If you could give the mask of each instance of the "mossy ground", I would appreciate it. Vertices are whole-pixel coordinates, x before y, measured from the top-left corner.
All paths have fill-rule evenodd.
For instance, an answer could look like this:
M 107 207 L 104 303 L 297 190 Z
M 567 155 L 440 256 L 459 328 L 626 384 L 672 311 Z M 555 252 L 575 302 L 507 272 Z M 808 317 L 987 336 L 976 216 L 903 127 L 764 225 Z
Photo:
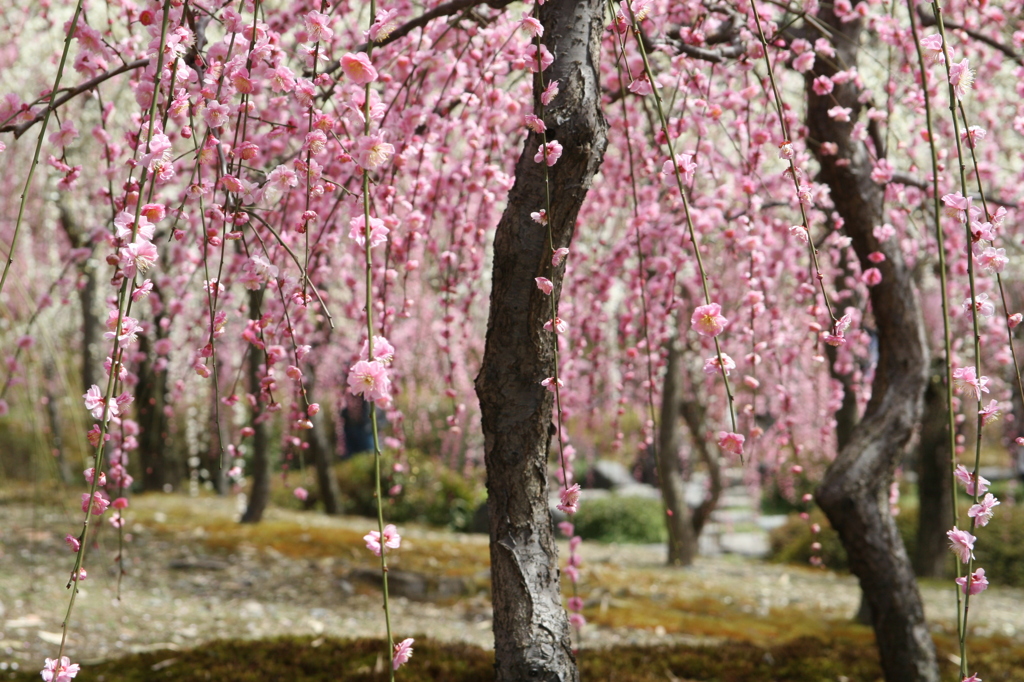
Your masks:
M 733 594 L 716 579 L 702 584 L 697 573 L 672 571 L 662 566 L 616 560 L 589 562 L 585 567 L 581 593 L 587 600 L 585 615 L 591 624 L 621 632 L 633 630 L 662 631 L 674 642 L 684 635 L 708 646 L 620 646 L 612 648 L 583 648 L 580 661 L 584 680 L 791 681 L 879 680 L 880 675 L 872 630 L 807 608 L 761 608 L 759 593 Z M 239 641 L 213 641 L 186 651 L 156 651 L 88 666 L 79 679 L 133 682 L 137 680 L 385 680 L 382 643 L 378 640 L 342 640 L 309 637 Z M 138 532 L 184 543 L 210 554 L 231 553 L 247 548 L 275 552 L 292 559 L 340 558 L 350 566 L 375 566 L 362 541 L 369 520 L 360 518 L 327 519 L 321 515 L 271 508 L 265 521 L 255 526 L 237 524 L 231 500 L 211 496 L 195 499 L 172 495 L 144 495 L 133 498 L 128 524 Z M 478 575 L 489 567 L 486 537 L 443 532 L 413 525 L 401 528 L 407 539 L 392 565 L 433 574 Z M 492 680 L 492 653 L 467 645 L 418 638 L 413 664 L 403 670 L 402 680 Z M 981 670 L 986 681 L 1024 680 L 1024 647 L 1019 641 L 997 637 L 971 637 L 971 668 Z M 785 568 L 795 582 L 780 585 L 772 573 L 771 590 L 798 594 L 813 574 L 808 568 Z M 956 675 L 951 659 L 957 650 L 947 630 L 935 636 L 948 679 Z M 733 579 L 753 581 L 747 564 L 739 560 L 714 564 L 718 570 L 736 569 Z M 38 673 L 17 673 L 10 680 L 38 679 Z
M 727 643 L 715 646 L 620 647 L 583 651 L 579 660 L 581 679 L 621 682 L 648 682 L 670 680 L 681 682 L 813 682 L 844 680 L 848 682 L 875 682 L 883 679 L 872 642 L 844 638 L 826 639 L 807 636 L 765 648 L 747 643 Z M 372 639 L 346 640 L 283 637 L 271 640 L 245 641 L 234 640 L 216 641 L 190 651 L 156 651 L 83 667 L 80 678 L 100 682 L 179 682 L 209 680 L 220 682 L 253 682 L 271 680 L 314 682 L 339 680 L 362 682 L 386 680 L 386 661 L 381 642 Z M 473 646 L 457 644 L 442 644 L 425 639 L 417 640 L 412 661 L 401 670 L 401 682 L 440 680 L 447 682 L 469 682 L 493 680 L 493 653 Z M 1010 648 L 1007 642 L 991 642 L 989 647 L 974 645 L 974 663 L 986 671 L 985 682 L 1018 682 L 1024 669 L 1024 650 Z M 7 673 L 7 679 L 20 682 L 39 679 L 37 673 Z M 956 674 L 953 666 L 944 655 L 944 673 L 947 678 Z

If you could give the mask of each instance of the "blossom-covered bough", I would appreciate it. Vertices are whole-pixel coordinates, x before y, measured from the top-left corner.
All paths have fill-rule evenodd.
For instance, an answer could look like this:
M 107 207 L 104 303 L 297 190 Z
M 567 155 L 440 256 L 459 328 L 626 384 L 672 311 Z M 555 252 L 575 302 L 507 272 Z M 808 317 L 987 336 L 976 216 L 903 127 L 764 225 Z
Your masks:
M 308 497 L 304 452 L 315 452 L 320 497 L 332 509 L 327 425 L 346 400 L 370 410 L 378 518 L 364 539 L 381 564 L 386 614 L 388 563 L 405 532 L 386 521 L 385 472 L 403 466 L 405 445 L 441 428 L 439 456 L 467 471 L 487 463 L 496 654 L 500 679 L 577 679 L 570 627 L 582 628 L 587 581 L 571 519 L 559 527 L 569 540 L 570 619 L 563 608 L 551 506 L 571 516 L 586 505 L 572 459 L 634 449 L 658 464 L 674 563 L 686 563 L 721 486 L 716 473 L 728 465 L 770 473 L 796 504 L 811 503 L 798 479 L 820 477 L 815 499 L 838 531 L 863 586 L 888 680 L 936 680 L 938 668 L 909 563 L 889 513 L 893 477 L 922 415 L 921 399 L 936 356 L 945 478 L 964 484 L 971 504 L 941 499 L 949 523 L 937 537 L 961 559 L 955 585 L 962 679 L 969 679 L 969 618 L 993 576 L 974 561 L 1000 503 L 979 473 L 981 446 L 1021 438 L 1016 422 L 996 420 L 1024 390 L 1013 345 L 1021 287 L 1014 265 L 1024 109 L 1018 100 L 1024 38 L 1020 2 L 924 4 L 838 0 L 834 3 L 605 1 L 386 3 L 151 0 L 140 3 L 57 3 L 10 11 L 49 25 L 54 59 L 0 55 L 7 95 L 0 102 L 0 142 L 10 191 L 0 221 L 6 263 L 0 285 L 9 345 L 0 408 L 10 421 L 29 410 L 23 387 L 49 349 L 82 347 L 81 360 L 52 351 L 46 361 L 83 364 L 84 385 L 75 394 L 78 437 L 59 453 L 86 471 L 82 526 L 67 538 L 74 557 L 64 634 L 74 630 L 74 603 L 98 519 L 118 528 L 121 559 L 130 490 L 170 484 L 162 449 L 175 436 L 223 492 L 250 472 L 255 481 L 243 520 L 257 521 L 266 505 L 274 450 L 297 498 Z M 691 513 L 681 496 L 685 456 L 715 473 L 705 503 Z M 391 674 L 412 656 L 412 638 L 397 641 L 385 616 Z M 62 643 L 42 675 L 69 680 L 79 671 Z M 79 290 L 81 319 L 50 306 Z M 12 21 L 9 44 L 30 41 Z M 677 436 L 681 417 L 691 445 Z

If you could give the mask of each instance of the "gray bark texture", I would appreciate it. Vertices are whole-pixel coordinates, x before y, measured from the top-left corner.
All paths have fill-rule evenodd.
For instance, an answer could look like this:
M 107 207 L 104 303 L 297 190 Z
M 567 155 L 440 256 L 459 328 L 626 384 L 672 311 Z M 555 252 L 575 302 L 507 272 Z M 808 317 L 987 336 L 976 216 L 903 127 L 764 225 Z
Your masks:
M 835 60 L 819 60 L 807 77 L 807 132 L 821 167 L 820 180 L 830 186 L 832 199 L 863 268 L 879 267 L 883 281 L 870 289 L 870 300 L 878 335 L 879 355 L 870 400 L 861 420 L 827 472 L 815 498 L 838 533 L 869 604 L 886 682 L 939 682 L 939 673 L 934 645 L 925 622 L 923 610 L 912 567 L 888 507 L 888 484 L 921 415 L 922 396 L 927 382 L 929 359 L 920 307 L 912 273 L 895 239 L 882 243 L 874 237 L 873 228 L 882 222 L 882 188 L 870 179 L 872 163 L 864 144 L 850 136 L 863 107 L 857 100 L 860 91 L 852 81 L 836 85 L 830 96 L 817 96 L 810 87 L 813 77 L 856 66 L 862 28 L 861 21 L 840 22 L 828 5 L 821 8 L 817 18 L 834 32 Z M 827 110 L 836 105 L 852 108 L 851 122 L 842 122 L 828 117 Z M 840 149 L 836 156 L 821 156 L 819 143 L 834 142 Z M 877 250 L 885 254 L 887 260 L 874 266 L 866 257 Z M 838 159 L 849 159 L 848 166 L 837 165 Z
M 495 235 L 492 290 L 484 359 L 475 385 L 481 407 L 487 476 L 496 679 L 500 682 L 523 681 L 576 682 L 579 678 L 571 646 L 570 631 L 559 588 L 558 558 L 548 501 L 548 459 L 552 425 L 553 396 L 540 383 L 554 373 L 554 336 L 542 328 L 551 315 L 550 300 L 537 287 L 533 278 L 546 275 L 556 283 L 555 300 L 557 304 L 564 264 L 553 274 L 547 228 L 533 221 L 529 213 L 545 208 L 545 167 L 532 161 L 543 137 L 531 132 L 516 166 L 516 179 Z M 561 159 L 549 169 L 552 204 L 549 218 L 555 248 L 570 246 L 578 213 L 606 147 L 606 123 L 601 113 L 597 63 L 604 5 L 598 0 L 552 0 L 539 7 L 545 42 L 555 61 L 544 73 L 544 83 L 559 80 L 560 93 L 544 110 L 548 140 L 557 140 L 564 147 Z M 539 104 L 539 77 L 535 77 L 535 104 Z

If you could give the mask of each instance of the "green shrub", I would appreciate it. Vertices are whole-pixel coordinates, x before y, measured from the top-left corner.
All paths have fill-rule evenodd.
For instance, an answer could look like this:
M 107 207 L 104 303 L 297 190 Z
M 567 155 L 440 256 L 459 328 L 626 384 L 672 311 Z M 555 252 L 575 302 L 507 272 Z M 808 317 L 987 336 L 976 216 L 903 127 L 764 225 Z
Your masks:
M 664 509 L 661 500 L 638 497 L 624 497 L 613 495 L 586 501 L 581 505 L 574 519 L 576 533 L 586 540 L 595 540 L 603 542 L 648 543 L 661 543 L 667 541 L 667 531 L 664 519 Z
M 396 473 L 386 466 L 382 472 L 381 485 L 385 495 L 385 516 L 390 522 L 401 523 L 413 521 L 460 530 L 468 530 L 474 510 L 487 498 L 482 481 L 467 477 L 416 450 L 406 452 L 405 471 Z M 372 454 L 359 454 L 336 466 L 335 471 L 342 499 L 344 512 L 376 518 L 376 501 L 374 495 L 374 459 Z M 394 485 L 402 485 L 401 492 L 393 496 L 386 494 Z

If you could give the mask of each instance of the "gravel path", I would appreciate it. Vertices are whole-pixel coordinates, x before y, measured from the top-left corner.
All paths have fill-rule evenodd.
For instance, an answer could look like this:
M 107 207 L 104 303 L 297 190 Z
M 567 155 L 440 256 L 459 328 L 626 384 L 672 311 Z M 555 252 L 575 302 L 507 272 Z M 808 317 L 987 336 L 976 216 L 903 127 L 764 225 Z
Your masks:
M 143 524 L 147 498 L 141 498 L 127 524 L 132 533 L 119 601 L 117 597 L 116 536 L 105 527 L 99 548 L 89 550 L 88 569 L 72 619 L 66 652 L 77 661 L 96 661 L 156 648 L 188 648 L 216 638 L 259 638 L 285 634 L 344 637 L 385 636 L 378 589 L 361 575 L 371 566 L 365 549 L 353 546 L 349 555 L 291 559 L 270 548 L 242 545 L 227 553 L 206 548 L 203 529 L 174 533 L 156 529 L 148 516 Z M 853 577 L 807 568 L 767 564 L 729 556 L 700 559 L 694 567 L 680 572 L 664 569 L 664 547 L 583 544 L 583 595 L 592 613 L 643 603 L 683 609 L 713 600 L 727 610 L 771 623 L 782 609 L 793 609 L 819 619 L 847 619 L 857 608 L 860 592 Z M 42 659 L 56 655 L 68 594 L 65 585 L 73 560 L 62 539 L 78 520 L 78 516 L 8 504 L 0 507 L 0 670 L 41 667 Z M 462 596 L 435 597 L 431 602 L 395 597 L 392 620 L 397 638 L 424 633 L 436 639 L 464 641 L 488 648 L 492 644 L 490 609 L 486 594 L 487 537 L 456 534 L 402 527 L 404 553 L 439 543 L 455 546 L 479 563 L 460 584 Z M 997 633 L 1024 639 L 1024 590 L 994 587 L 982 595 L 971 619 L 979 635 Z M 583 646 L 707 641 L 672 626 L 672 616 L 666 611 L 667 627 L 587 627 Z M 372 521 L 270 510 L 268 519 L 294 523 L 297 531 L 314 527 L 366 533 Z M 927 585 L 922 588 L 927 614 L 937 627 L 954 627 L 951 588 Z M 201 512 L 209 519 L 234 514 L 231 500 L 203 499 Z M 429 558 L 441 573 L 449 567 Z M 422 582 L 423 574 L 409 574 Z

